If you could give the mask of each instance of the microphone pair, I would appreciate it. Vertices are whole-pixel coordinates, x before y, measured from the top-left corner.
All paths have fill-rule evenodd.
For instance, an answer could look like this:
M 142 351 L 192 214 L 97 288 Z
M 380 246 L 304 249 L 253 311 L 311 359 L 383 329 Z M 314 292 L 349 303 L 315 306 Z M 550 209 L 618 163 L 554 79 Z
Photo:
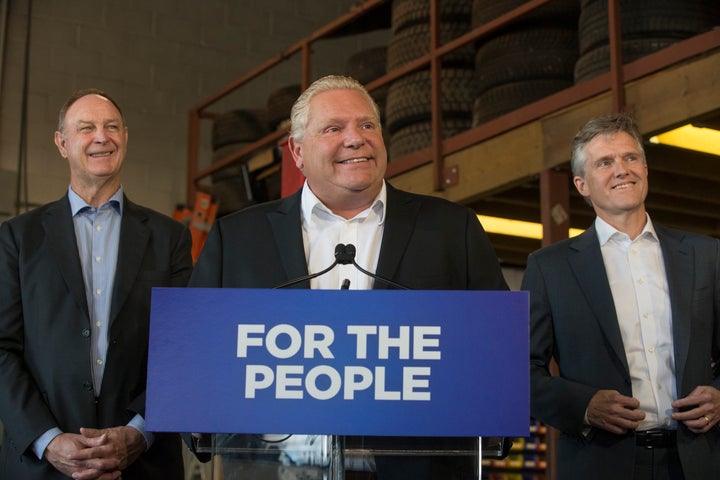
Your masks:
M 336 261 L 336 264 L 344 265 L 354 263 L 356 253 L 356 249 L 354 245 L 350 244 L 345 245 L 341 243 L 336 245 L 335 250 L 334 257 Z
M 316 277 L 325 274 L 339 264 L 344 265 L 351 264 L 356 267 L 359 271 L 367 275 L 376 280 L 399 289 L 408 289 L 410 288 L 370 272 L 364 269 L 357 264 L 355 260 L 356 252 L 356 247 L 352 244 L 343 244 L 341 243 L 336 245 L 334 255 L 335 261 L 328 267 L 316 273 L 303 276 L 298 278 L 281 284 L 275 287 L 275 289 L 284 288 Z M 345 290 L 349 289 L 350 281 L 346 278 L 342 284 L 341 289 Z

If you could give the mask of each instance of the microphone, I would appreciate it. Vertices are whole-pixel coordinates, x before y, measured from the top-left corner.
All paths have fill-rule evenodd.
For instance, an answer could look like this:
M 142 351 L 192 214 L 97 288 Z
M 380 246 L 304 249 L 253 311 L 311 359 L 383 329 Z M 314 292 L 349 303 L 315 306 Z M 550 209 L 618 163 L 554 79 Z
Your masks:
M 335 248 L 335 254 L 334 252 L 335 261 L 328 267 L 318 272 L 300 277 L 283 283 L 272 288 L 280 289 L 315 278 L 328 272 L 340 263 L 344 265 L 353 262 L 355 254 L 354 246 L 353 249 L 352 254 L 348 253 L 345 244 L 337 244 Z M 347 287 L 345 287 L 345 282 L 343 282 L 343 289 L 349 289 L 349 280 L 346 279 L 347 283 Z
M 352 244 L 347 244 L 344 249 L 345 249 L 345 255 L 343 255 L 343 260 L 347 260 L 347 263 L 352 263 L 358 270 L 374 279 L 386 284 L 400 289 L 404 289 L 409 290 L 410 288 L 404 285 L 400 284 L 388 279 L 370 272 L 364 269 L 357 264 L 355 260 L 356 250 L 355 246 Z M 337 246 L 336 248 L 336 259 L 337 257 Z

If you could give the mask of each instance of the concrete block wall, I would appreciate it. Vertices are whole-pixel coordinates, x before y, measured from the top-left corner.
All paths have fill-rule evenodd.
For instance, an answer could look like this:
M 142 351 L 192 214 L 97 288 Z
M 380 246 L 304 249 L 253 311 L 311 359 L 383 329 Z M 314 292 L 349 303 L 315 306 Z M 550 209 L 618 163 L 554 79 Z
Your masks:
M 57 110 L 75 89 L 90 87 L 105 89 L 122 106 L 129 128 L 129 152 L 123 172 L 123 187 L 132 200 L 170 215 L 177 203 L 185 202 L 188 111 L 227 84 L 265 62 L 320 27 L 349 11 L 358 0 L 128 0 L 124 1 L 34 0 L 30 17 L 30 45 L 27 114 L 27 141 L 28 201 L 33 207 L 63 196 L 68 184 L 67 162 L 60 157 L 52 141 L 57 124 Z M 19 148 L 28 0 L 0 0 L 7 9 L 6 44 L 0 92 L 0 168 L 9 180 L 18 170 Z M 235 108 L 265 108 L 267 96 L 274 90 L 300 81 L 300 59 L 295 57 L 282 66 L 267 73 L 218 105 L 219 112 Z M 388 32 L 379 31 L 319 42 L 313 62 L 313 78 L 328 73 L 344 73 L 347 57 L 359 50 L 387 43 Z M 201 158 L 210 158 L 210 121 L 203 123 Z M 0 212 L 14 210 L 14 205 L 0 205 Z

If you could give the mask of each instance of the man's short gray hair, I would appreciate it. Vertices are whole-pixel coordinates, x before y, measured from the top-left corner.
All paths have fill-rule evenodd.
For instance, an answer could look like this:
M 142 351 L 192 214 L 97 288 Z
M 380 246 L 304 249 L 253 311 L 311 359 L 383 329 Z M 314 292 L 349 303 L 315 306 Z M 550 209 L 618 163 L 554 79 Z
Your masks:
M 362 84 L 350 77 L 334 75 L 328 75 L 317 80 L 310 85 L 298 98 L 293 105 L 291 112 L 291 125 L 290 134 L 296 141 L 300 142 L 303 140 L 308 120 L 309 112 L 309 103 L 314 96 L 325 91 L 344 89 L 356 90 L 363 94 L 371 104 L 379 126 L 380 126 L 380 114 L 378 106 L 372 97 Z
M 584 178 L 586 173 L 585 169 L 587 157 L 585 150 L 586 146 L 598 135 L 612 135 L 621 132 L 625 132 L 635 139 L 644 163 L 646 163 L 645 155 L 643 146 L 642 137 L 636 124 L 631 116 L 625 113 L 621 113 L 593 118 L 584 125 L 574 138 L 572 142 L 571 153 L 571 164 L 573 175 Z
M 113 104 L 120 114 L 124 126 L 125 124 L 125 120 L 121 109 L 115 100 L 102 90 L 94 88 L 88 88 L 75 91 L 65 102 L 59 111 L 58 124 L 58 131 L 64 134 L 64 123 L 67 112 L 74 103 L 81 98 L 88 95 L 98 95 L 108 100 Z

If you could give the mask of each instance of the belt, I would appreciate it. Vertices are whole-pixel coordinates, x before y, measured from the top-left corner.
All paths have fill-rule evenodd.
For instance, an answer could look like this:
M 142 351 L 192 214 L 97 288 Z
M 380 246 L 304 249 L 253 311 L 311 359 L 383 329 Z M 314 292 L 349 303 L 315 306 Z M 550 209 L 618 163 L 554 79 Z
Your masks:
M 652 430 L 640 431 L 636 431 L 635 435 L 636 441 L 636 445 L 647 448 L 664 448 L 676 446 L 677 434 L 676 430 L 660 429 L 650 429 Z

